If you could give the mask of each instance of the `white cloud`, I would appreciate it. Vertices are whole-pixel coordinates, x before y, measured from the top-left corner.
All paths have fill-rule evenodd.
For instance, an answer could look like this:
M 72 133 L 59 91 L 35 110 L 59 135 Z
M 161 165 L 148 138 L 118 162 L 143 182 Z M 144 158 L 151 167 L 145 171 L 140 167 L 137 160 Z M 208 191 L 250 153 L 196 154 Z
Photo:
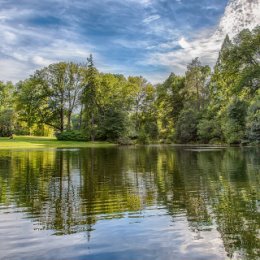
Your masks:
M 8 57 L 6 58 L 2 58 L 0 61 L 0 68 L 1 66 L 0 75 L 0 79 L 4 81 L 8 81 L 11 80 L 14 82 L 24 79 L 34 72 L 34 67 L 27 63 L 25 63 L 16 59 L 10 58 L 12 57 Z
M 179 41 L 178 42 L 180 46 L 184 49 L 190 48 L 191 47 L 189 43 L 188 43 L 184 37 L 181 37 Z
M 1 40 L 3 40 L 7 43 L 9 44 L 13 44 L 16 40 L 17 38 L 15 34 L 9 31 L 3 31 L 2 36 L 3 39 Z
M 0 68 L 0 80 L 11 80 L 15 82 L 19 80 L 24 79 L 36 69 L 60 61 L 69 61 L 71 60 L 80 62 L 85 60 L 91 52 L 95 56 L 99 56 L 94 52 L 94 47 L 84 42 L 79 40 L 80 36 L 71 29 L 62 29 L 58 30 L 54 28 L 36 28 L 17 24 L 9 22 L 16 18 L 18 10 L 16 9 L 5 10 L 8 18 L 0 22 Z M 31 10 L 21 10 L 21 16 L 31 16 Z M 3 17 L 4 9 L 0 13 L 0 17 Z
M 35 10 L 29 9 L 28 9 L 10 8 L 8 9 L 0 9 L 0 21 L 3 22 L 7 22 L 15 19 L 19 17 L 20 19 L 23 18 L 27 18 L 33 16 L 35 14 Z
M 154 0 L 128 0 L 131 2 L 135 2 L 145 6 L 151 5 L 153 1 Z
M 222 40 L 213 35 L 212 29 L 206 29 L 200 32 L 194 31 L 195 37 L 191 35 L 192 31 L 189 23 L 178 26 L 178 18 L 174 11 L 172 15 L 160 13 L 157 7 L 162 2 L 158 0 L 104 0 L 100 1 L 110 10 L 106 15 L 112 13 L 111 18 L 107 23 L 113 30 L 107 41 L 98 42 L 96 47 L 86 42 L 89 29 L 92 35 L 102 32 L 104 20 L 100 19 L 101 22 L 95 22 L 93 27 L 87 25 L 93 21 L 84 21 L 84 29 L 82 23 L 82 16 L 76 16 L 79 10 L 87 13 L 92 7 L 96 7 L 97 1 L 67 0 L 47 0 L 43 4 L 37 1 L 32 4 L 11 5 L 9 9 L 1 8 L 0 13 L 0 68 L 4 67 L 0 72 L 0 80 L 16 80 L 23 79 L 36 69 L 54 62 L 62 61 L 69 61 L 84 62 L 91 52 L 94 56 L 95 62 L 100 70 L 106 72 L 130 74 L 142 74 L 150 80 L 156 82 L 163 80 L 169 71 L 182 74 L 186 69 L 187 64 L 195 57 L 200 57 L 203 63 L 214 65 Z M 138 10 L 137 16 L 133 15 L 133 28 L 130 23 L 128 28 L 121 28 L 117 23 L 113 28 L 113 19 L 122 7 L 129 11 Z M 62 23 L 49 27 L 41 24 L 35 25 L 28 22 L 38 17 L 48 17 L 62 19 Z M 40 9 L 41 4 L 45 6 L 51 2 L 58 7 L 58 14 L 52 14 L 49 8 Z M 128 48 L 129 52 L 125 51 L 119 59 L 119 54 L 114 52 L 121 47 Z M 178 9 L 183 2 L 180 0 L 174 0 L 174 7 Z M 129 39 L 128 30 L 137 37 Z M 140 25 L 140 31 L 134 32 L 136 25 Z M 105 39 L 106 35 L 101 34 L 99 39 Z M 212 4 L 208 8 L 218 8 Z M 133 57 L 128 57 L 129 53 L 134 53 Z M 121 13 L 128 20 L 128 16 Z M 146 60 L 142 59 L 146 54 Z M 119 64 L 118 60 L 124 64 Z M 137 61 L 137 55 L 140 60 Z
M 222 43 L 222 39 L 216 38 L 213 34 L 213 36 L 207 38 L 207 37 L 201 39 L 201 37 L 196 38 L 188 42 L 184 37 L 181 37 L 179 41 L 178 41 L 180 48 L 176 50 L 163 52 L 158 51 L 151 54 L 146 62 L 149 64 L 153 64 L 156 62 L 167 67 L 171 68 L 172 71 L 178 74 L 183 74 L 186 69 L 187 64 L 189 64 L 193 58 L 199 57 L 202 62 L 209 65 L 213 66 L 217 58 L 218 54 L 220 48 Z
M 160 19 L 160 15 L 152 15 L 148 17 L 144 19 L 143 18 L 143 22 L 146 24 L 148 24 L 159 19 Z
M 137 40 L 121 39 L 116 39 L 112 42 L 116 45 L 118 45 L 125 48 L 145 48 L 143 49 L 149 48 L 149 46 L 147 42 L 148 41 L 142 40 Z
M 17 60 L 17 61 L 28 62 L 28 57 L 25 55 L 21 53 L 13 52 L 11 52 L 9 56 Z
M 55 62 L 54 60 L 50 60 L 37 55 L 32 57 L 32 61 L 35 65 L 42 66 L 48 66 L 50 64 Z

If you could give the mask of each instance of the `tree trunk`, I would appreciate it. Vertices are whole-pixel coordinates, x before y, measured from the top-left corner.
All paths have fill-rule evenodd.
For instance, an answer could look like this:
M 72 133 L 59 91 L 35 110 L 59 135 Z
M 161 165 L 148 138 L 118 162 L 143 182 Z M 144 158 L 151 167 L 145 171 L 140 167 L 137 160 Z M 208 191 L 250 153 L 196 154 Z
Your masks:
M 64 130 L 64 111 L 65 110 L 61 109 L 61 126 L 60 127 L 62 133 Z
M 79 129 L 82 130 L 82 119 L 83 109 L 83 105 L 81 105 L 80 115 L 79 120 Z
M 91 140 L 94 141 L 95 140 L 94 125 L 94 114 L 92 110 L 91 117 Z
M 71 113 L 72 115 L 71 111 L 69 113 L 68 111 L 68 116 L 67 120 L 68 118 L 67 126 L 67 130 L 71 130 Z
M 200 102 L 199 91 L 199 87 L 197 82 L 196 86 L 197 94 L 197 105 L 198 113 L 200 110 Z

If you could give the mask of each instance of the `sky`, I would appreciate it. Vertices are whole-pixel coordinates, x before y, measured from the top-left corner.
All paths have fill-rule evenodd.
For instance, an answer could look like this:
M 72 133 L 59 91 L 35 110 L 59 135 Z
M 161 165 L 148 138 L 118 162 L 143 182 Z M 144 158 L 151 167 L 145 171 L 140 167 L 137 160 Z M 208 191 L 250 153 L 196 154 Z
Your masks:
M 202 57 L 202 62 L 211 65 L 215 62 L 216 50 L 210 46 L 201 44 L 201 38 L 205 43 L 216 29 L 225 9 L 228 0 L 0 0 L 0 80 L 17 82 L 31 75 L 35 70 L 59 61 L 70 61 L 84 63 L 89 55 L 93 54 L 95 65 L 100 71 L 128 75 L 144 76 L 149 82 L 156 83 L 163 81 L 170 73 L 183 74 L 188 63 L 195 57 Z

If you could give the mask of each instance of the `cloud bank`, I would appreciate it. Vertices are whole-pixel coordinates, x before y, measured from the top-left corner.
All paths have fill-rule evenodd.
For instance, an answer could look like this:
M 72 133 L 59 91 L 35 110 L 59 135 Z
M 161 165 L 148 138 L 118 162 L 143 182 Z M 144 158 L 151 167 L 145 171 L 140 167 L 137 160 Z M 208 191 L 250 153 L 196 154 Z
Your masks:
M 84 62 L 91 52 L 94 56 L 96 65 L 101 71 L 131 75 L 144 75 L 149 81 L 156 82 L 163 80 L 170 72 L 183 73 L 191 59 L 198 56 L 202 58 L 203 62 L 210 64 L 214 62 L 219 44 L 208 39 L 217 26 L 228 0 L 213 0 L 209 1 L 181 0 L 102 0 L 98 1 L 92 0 L 87 1 L 79 0 L 72 1 L 68 0 L 56 0 L 36 1 L 22 0 L 18 1 L 12 0 L 2 0 L 0 10 L 0 80 L 6 81 L 10 80 L 15 82 L 25 79 L 37 69 L 59 61 L 69 61 Z

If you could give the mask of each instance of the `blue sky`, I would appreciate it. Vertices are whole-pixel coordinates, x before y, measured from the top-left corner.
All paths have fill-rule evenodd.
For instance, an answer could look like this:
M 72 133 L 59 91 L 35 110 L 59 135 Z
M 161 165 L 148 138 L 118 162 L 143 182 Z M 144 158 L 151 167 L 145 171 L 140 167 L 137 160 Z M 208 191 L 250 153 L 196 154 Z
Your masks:
M 152 82 L 163 81 L 171 71 L 177 74 L 183 73 L 188 62 L 197 56 L 202 56 L 202 60 L 206 63 L 212 63 L 216 56 L 214 48 L 201 48 L 201 44 L 197 39 L 203 39 L 205 43 L 210 36 L 215 31 L 228 0 L 84 0 L 0 0 L 0 80 L 11 80 L 15 82 L 25 78 L 37 69 L 54 62 L 67 61 L 84 62 L 89 54 L 93 54 L 95 63 L 98 69 L 104 72 L 121 73 L 126 75 L 142 75 Z

